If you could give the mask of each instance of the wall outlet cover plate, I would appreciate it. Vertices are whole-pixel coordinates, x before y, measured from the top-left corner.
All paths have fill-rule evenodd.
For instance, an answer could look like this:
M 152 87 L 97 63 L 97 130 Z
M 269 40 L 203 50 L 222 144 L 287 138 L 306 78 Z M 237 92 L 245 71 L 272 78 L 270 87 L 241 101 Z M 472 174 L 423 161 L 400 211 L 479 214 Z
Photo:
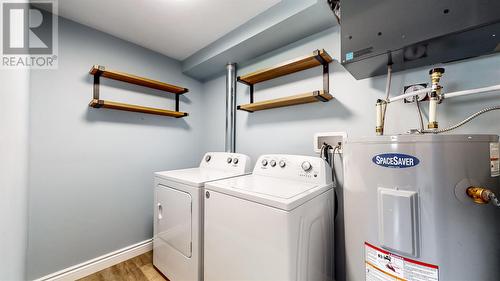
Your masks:
M 322 144 L 326 143 L 334 147 L 340 142 L 343 147 L 345 141 L 347 137 L 347 133 L 345 132 L 322 132 L 314 134 L 313 140 L 313 144 L 314 150 L 316 153 L 320 153 Z M 342 148 L 341 148 L 338 153 L 342 153 Z

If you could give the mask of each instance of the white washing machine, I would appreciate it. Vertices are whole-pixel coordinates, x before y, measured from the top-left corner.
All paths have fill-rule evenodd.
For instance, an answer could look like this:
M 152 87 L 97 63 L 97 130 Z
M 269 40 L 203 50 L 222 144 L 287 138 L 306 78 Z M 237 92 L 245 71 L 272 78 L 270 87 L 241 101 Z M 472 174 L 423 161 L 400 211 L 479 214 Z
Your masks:
M 331 170 L 323 159 L 315 157 L 287 155 L 263 155 L 258 160 L 251 175 L 207 183 L 205 187 L 204 274 L 204 281 L 215 281 L 230 280 L 247 281 L 251 280 L 260 281 L 320 281 L 333 280 L 333 248 L 334 202 L 331 174 Z
M 153 248 L 153 264 L 159 270 L 171 281 L 196 281 L 203 280 L 203 188 L 206 182 L 244 175 L 250 173 L 250 158 L 242 154 L 217 152 L 211 152 L 205 154 L 198 168 L 167 171 L 155 173 L 154 187 L 155 191 L 154 231 Z

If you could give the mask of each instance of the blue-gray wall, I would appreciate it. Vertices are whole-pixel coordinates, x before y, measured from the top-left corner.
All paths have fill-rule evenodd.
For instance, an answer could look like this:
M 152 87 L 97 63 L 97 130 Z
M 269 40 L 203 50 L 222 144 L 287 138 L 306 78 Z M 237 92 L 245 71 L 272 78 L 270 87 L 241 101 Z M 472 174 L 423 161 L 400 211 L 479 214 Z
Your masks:
M 375 103 L 378 98 L 384 98 L 386 76 L 372 78 L 356 81 L 337 61 L 330 64 L 330 90 L 335 98 L 328 103 L 314 103 L 268 110 L 251 113 L 239 111 L 237 115 L 236 146 L 238 152 L 248 154 L 254 159 L 265 153 L 281 153 L 314 155 L 312 138 L 315 132 L 345 131 L 350 136 L 359 136 L 374 135 L 375 121 Z M 487 86 L 500 83 L 500 55 L 493 55 L 444 65 L 446 72 L 442 81 L 445 92 Z M 245 67 L 237 71 L 239 75 L 310 53 L 314 50 L 323 48 L 338 61 L 340 50 L 340 31 L 338 26 L 316 34 L 257 58 Z M 322 85 L 321 67 L 319 67 L 259 84 L 255 87 L 255 100 L 257 101 L 321 89 Z M 211 120 L 205 127 L 208 142 L 204 150 L 219 150 L 224 148 L 224 77 L 220 77 L 204 83 L 204 95 L 207 115 Z M 463 97 L 445 101 L 439 111 L 439 120 L 442 127 L 453 124 L 488 105 L 500 104 L 498 93 L 481 95 L 474 97 Z M 418 124 L 415 104 L 406 104 L 398 103 L 388 106 L 386 132 L 389 134 L 404 133 Z M 498 122 L 500 112 L 492 112 L 481 117 L 453 133 L 487 133 L 500 134 L 500 126 Z M 400 94 L 404 85 L 429 81 L 428 71 L 432 66 L 395 73 L 392 84 L 392 95 Z M 248 87 L 239 83 L 237 100 L 238 104 L 249 103 Z M 427 103 L 423 104 L 427 112 Z
M 182 74 L 180 63 L 161 55 L 65 19 L 59 19 L 59 68 L 55 70 L 31 70 L 30 103 L 29 241 L 28 258 L 28 279 L 43 276 L 147 239 L 152 238 L 153 210 L 152 174 L 156 171 L 187 167 L 198 165 L 202 150 L 204 116 L 203 111 L 202 84 Z M 190 90 L 181 100 L 181 110 L 189 112 L 190 116 L 182 119 L 105 109 L 94 109 L 87 106 L 92 96 L 92 77 L 87 73 L 93 64 L 100 64 L 110 68 L 186 87 Z M 101 92 L 101 98 L 170 109 L 174 107 L 173 94 L 141 88 L 103 78 Z
M 0 225 L 0 280 L 25 280 L 27 236 L 27 209 L 28 167 L 28 146 L 29 74 L 29 70 L 0 70 L 0 83 L 1 87 L 0 94 Z

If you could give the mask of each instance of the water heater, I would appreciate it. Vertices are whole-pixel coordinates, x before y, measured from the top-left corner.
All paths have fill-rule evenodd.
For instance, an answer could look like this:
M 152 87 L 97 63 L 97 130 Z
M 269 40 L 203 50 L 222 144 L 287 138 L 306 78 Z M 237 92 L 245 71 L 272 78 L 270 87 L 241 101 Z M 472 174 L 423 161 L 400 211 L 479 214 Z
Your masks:
M 500 280 L 500 209 L 491 204 L 480 204 L 466 193 L 472 187 L 484 187 L 499 195 L 498 136 L 490 135 L 398 135 L 361 138 L 348 140 L 344 148 L 345 182 L 343 188 L 345 227 L 345 264 L 346 280 L 378 280 L 479 281 Z

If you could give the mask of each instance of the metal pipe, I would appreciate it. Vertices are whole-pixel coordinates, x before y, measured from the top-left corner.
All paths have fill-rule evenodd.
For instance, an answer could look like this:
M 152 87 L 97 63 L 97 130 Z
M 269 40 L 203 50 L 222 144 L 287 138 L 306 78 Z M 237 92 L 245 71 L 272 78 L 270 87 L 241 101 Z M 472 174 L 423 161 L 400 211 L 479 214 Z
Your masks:
M 417 114 L 418 112 L 420 131 L 418 132 L 423 132 L 425 130 L 424 127 L 424 121 L 422 115 L 422 111 L 420 105 L 419 96 L 415 96 L 415 101 L 417 109 Z
M 500 91 L 500 84 L 496 85 L 487 87 L 473 89 L 447 93 L 443 94 L 444 99 L 445 98 L 449 98 L 467 95 L 474 94 L 491 92 L 496 91 Z
M 466 124 L 475 118 L 485 113 L 495 110 L 500 110 L 500 106 L 493 106 L 482 109 L 482 110 L 475 113 L 468 117 L 464 120 L 454 125 L 444 129 L 426 130 L 420 132 L 422 133 L 431 133 L 435 134 L 447 132 L 458 128 Z
M 226 116 L 225 139 L 225 151 L 231 153 L 235 152 L 236 132 L 235 125 L 236 127 L 236 64 L 227 64 L 226 67 Z

